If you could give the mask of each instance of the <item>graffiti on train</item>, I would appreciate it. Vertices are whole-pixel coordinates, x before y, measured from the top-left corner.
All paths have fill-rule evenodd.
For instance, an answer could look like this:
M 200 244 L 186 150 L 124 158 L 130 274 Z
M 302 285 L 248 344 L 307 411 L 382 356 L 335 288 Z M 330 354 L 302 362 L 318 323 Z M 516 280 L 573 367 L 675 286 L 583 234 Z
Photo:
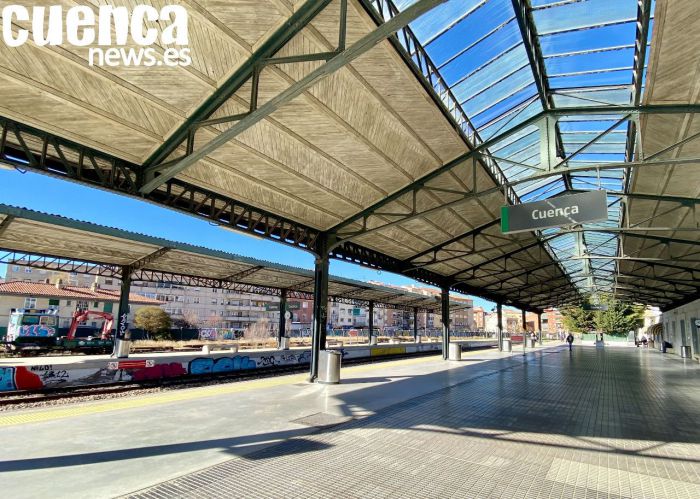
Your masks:
M 4 367 L 0 368 L 0 391 L 29 390 L 34 390 L 43 388 L 44 385 L 40 377 L 33 373 L 23 366 L 18 366 L 16 367 Z
M 247 356 L 236 356 L 234 357 L 221 357 L 216 359 L 212 358 L 195 358 L 189 362 L 188 373 L 194 375 L 199 375 L 217 373 L 223 373 L 237 371 L 247 369 L 255 369 L 257 366 L 256 362 Z
M 23 325 L 19 327 L 18 336 L 31 336 L 48 337 L 52 337 L 56 335 L 56 330 L 55 328 L 43 325 Z

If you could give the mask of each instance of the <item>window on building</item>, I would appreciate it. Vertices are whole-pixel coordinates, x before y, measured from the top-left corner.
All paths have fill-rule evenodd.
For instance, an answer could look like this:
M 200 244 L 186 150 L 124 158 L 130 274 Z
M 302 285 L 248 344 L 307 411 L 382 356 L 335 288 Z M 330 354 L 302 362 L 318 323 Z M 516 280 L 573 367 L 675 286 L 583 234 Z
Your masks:
M 66 300 L 66 306 L 71 306 L 72 302 L 72 300 Z
M 16 265 L 15 264 L 12 268 L 13 272 L 18 272 L 20 271 L 20 267 Z
M 80 309 L 81 310 L 87 310 L 89 307 L 89 301 L 79 300 L 76 302 L 76 308 Z
M 93 304 L 93 308 L 94 306 L 96 310 L 99 306 L 99 302 L 94 302 Z
M 24 308 L 36 308 L 37 298 L 33 297 L 26 297 L 25 300 L 24 304 Z
M 24 272 L 28 274 L 31 273 L 32 273 L 32 269 L 28 267 L 25 267 L 24 270 Z
M 302 302 L 302 308 L 307 309 L 308 307 L 308 302 Z
M 200 302 L 200 298 L 198 297 L 194 297 L 193 299 L 193 303 L 195 304 L 199 304 Z
M 113 285 L 113 280 L 111 279 L 105 279 L 105 285 Z

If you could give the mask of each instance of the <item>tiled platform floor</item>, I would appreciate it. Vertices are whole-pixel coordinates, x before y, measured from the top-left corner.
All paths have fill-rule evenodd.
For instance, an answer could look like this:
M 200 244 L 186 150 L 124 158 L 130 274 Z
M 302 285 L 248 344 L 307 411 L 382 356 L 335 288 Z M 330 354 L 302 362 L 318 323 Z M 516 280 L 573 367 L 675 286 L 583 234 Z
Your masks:
M 472 366 L 473 376 L 462 383 L 391 406 L 371 416 L 347 422 L 335 421 L 332 416 L 316 418 L 327 425 L 315 433 L 292 437 L 283 442 L 135 493 L 133 497 L 334 497 L 555 497 L 559 498 L 582 497 L 700 497 L 700 366 L 650 350 L 578 347 L 571 355 L 566 349 L 552 349 Z M 411 390 L 411 378 L 393 385 L 397 389 Z M 364 395 L 372 397 L 372 387 Z

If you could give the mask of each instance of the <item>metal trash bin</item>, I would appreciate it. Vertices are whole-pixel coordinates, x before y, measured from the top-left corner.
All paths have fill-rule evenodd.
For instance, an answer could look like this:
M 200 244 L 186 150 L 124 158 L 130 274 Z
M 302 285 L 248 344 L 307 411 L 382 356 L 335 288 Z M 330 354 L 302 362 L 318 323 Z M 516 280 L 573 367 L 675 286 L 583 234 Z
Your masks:
M 290 338 L 288 337 L 281 337 L 279 341 L 279 349 L 282 350 L 289 350 L 289 344 Z
M 512 343 L 510 338 L 503 338 L 502 341 L 502 350 L 505 352 L 511 352 L 512 350 Z
M 682 346 L 680 347 L 681 353 L 681 357 L 684 358 L 691 358 L 691 347 L 689 346 Z
M 325 384 L 338 384 L 340 381 L 340 372 L 342 355 L 341 352 L 333 350 L 324 350 L 320 352 L 318 370 L 318 375 L 317 382 Z
M 448 358 L 449 360 L 453 361 L 457 361 L 461 360 L 462 347 L 461 344 L 457 343 L 450 343 L 448 353 L 449 353 Z
M 663 341 L 662 346 L 662 353 L 667 353 L 667 349 L 672 348 L 672 344 L 671 343 L 667 341 Z
M 128 358 L 130 350 L 130 340 L 124 340 L 117 338 L 115 341 L 114 354 L 116 358 Z

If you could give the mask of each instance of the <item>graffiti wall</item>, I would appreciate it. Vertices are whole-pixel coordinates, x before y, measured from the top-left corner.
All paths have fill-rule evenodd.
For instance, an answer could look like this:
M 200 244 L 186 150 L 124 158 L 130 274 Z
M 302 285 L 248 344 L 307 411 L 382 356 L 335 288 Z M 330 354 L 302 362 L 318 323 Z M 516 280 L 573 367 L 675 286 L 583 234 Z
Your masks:
M 308 365 L 311 359 L 311 350 L 294 350 L 283 351 L 273 350 L 231 354 L 220 352 L 209 354 L 176 354 L 154 358 L 132 358 L 121 360 L 100 358 L 76 357 L 73 362 L 50 363 L 50 358 L 44 358 L 45 364 L 21 365 L 11 365 L 11 359 L 0 368 L 0 391 L 37 390 L 71 386 L 89 385 L 119 382 L 133 382 L 172 378 L 186 376 L 204 376 L 277 366 Z M 354 346 L 336 349 L 342 353 L 344 359 L 354 359 L 373 356 L 412 353 L 420 351 L 440 351 L 440 343 L 384 347 Z
M 227 328 L 204 328 L 199 330 L 199 340 L 229 340 L 236 339 L 236 334 L 235 330 Z

